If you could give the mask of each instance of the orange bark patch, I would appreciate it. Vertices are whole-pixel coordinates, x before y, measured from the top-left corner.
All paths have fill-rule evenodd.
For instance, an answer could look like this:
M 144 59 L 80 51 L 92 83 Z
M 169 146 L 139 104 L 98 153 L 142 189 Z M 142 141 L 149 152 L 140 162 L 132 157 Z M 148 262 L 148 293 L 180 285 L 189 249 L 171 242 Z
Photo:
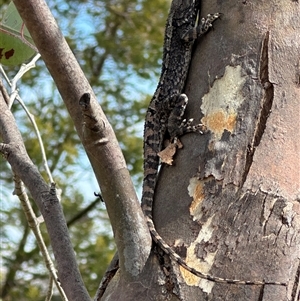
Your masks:
M 202 121 L 205 126 L 216 134 L 220 136 L 223 132 L 225 129 L 231 132 L 234 130 L 236 122 L 236 113 L 233 113 L 229 114 L 226 112 L 222 110 L 214 112 L 213 112 L 202 118 Z

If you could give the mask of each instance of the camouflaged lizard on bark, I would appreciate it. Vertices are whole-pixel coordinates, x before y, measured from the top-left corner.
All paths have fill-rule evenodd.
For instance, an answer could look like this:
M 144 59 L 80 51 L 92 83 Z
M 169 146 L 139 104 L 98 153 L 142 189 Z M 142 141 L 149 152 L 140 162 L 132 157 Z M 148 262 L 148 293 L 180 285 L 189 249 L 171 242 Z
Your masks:
M 285 283 L 275 282 L 245 281 L 230 279 L 226 279 L 205 274 L 190 267 L 186 263 L 161 237 L 156 230 L 152 218 L 152 214 L 153 202 L 160 160 L 158 154 L 162 149 L 164 138 L 169 137 L 172 143 L 180 136 L 189 132 L 201 132 L 202 125 L 192 125 L 192 119 L 187 121 L 182 119 L 188 100 L 186 94 L 181 94 L 184 88 L 185 83 L 190 63 L 193 43 L 195 39 L 206 33 L 211 27 L 213 22 L 220 17 L 219 13 L 212 14 L 200 20 L 199 25 L 195 27 L 196 22 L 200 7 L 200 0 L 173 0 L 171 6 L 166 26 L 165 32 L 164 49 L 162 67 L 160 79 L 155 93 L 151 101 L 146 114 L 144 133 L 144 175 L 142 201 L 142 206 L 150 232 L 154 241 L 172 259 L 187 270 L 199 277 L 216 282 L 222 283 L 239 284 L 260 285 L 269 284 L 286 285 Z

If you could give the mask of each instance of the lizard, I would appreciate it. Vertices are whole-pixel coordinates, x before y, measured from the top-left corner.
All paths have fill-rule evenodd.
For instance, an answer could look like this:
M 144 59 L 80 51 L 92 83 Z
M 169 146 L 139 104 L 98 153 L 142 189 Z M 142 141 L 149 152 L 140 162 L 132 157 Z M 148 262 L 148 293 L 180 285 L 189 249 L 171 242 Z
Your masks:
M 142 198 L 142 209 L 146 218 L 146 222 L 153 240 L 166 254 L 178 264 L 193 274 L 201 278 L 215 282 L 233 284 L 256 285 L 263 285 L 267 284 L 282 285 L 286 286 L 286 283 L 278 282 L 248 281 L 222 278 L 203 273 L 189 266 L 163 239 L 156 230 L 152 216 L 152 212 L 154 196 L 160 162 L 159 153 L 162 149 L 164 140 L 169 136 L 171 142 L 175 142 L 181 135 L 191 132 L 201 132 L 202 124 L 192 125 L 193 119 L 187 120 L 183 120 L 183 116 L 188 100 L 187 96 L 182 93 L 188 73 L 191 57 L 193 44 L 196 39 L 203 35 L 211 28 L 214 21 L 218 19 L 221 15 L 220 13 L 210 14 L 205 18 L 201 18 L 197 27 L 196 23 L 200 9 L 200 0 L 173 0 L 170 9 L 166 24 L 164 42 L 162 66 L 160 78 L 155 92 L 147 109 L 144 128 L 144 174 Z

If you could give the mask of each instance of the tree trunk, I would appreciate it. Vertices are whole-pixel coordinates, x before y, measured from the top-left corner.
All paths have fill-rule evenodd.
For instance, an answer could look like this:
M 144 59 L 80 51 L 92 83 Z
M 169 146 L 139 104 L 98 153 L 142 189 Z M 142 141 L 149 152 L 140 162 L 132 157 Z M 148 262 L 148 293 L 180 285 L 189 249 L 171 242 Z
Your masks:
M 299 55 L 300 51 L 300 10 L 298 1 L 203 1 L 201 15 L 218 12 L 223 13 L 223 17 L 214 24 L 214 29 L 196 43 L 185 91 L 189 98 L 186 118 L 194 117 L 196 123 L 200 120 L 207 128 L 205 135 L 189 134 L 181 138 L 184 148 L 177 152 L 173 166 L 162 166 L 155 198 L 153 215 L 157 230 L 166 241 L 194 268 L 214 276 L 249 281 L 275 281 L 288 283 L 288 288 L 277 285 L 247 285 L 221 284 L 201 279 L 180 268 L 159 250 L 154 247 L 147 264 L 138 280 L 130 285 L 117 272 L 101 300 L 183 300 L 187 301 L 216 300 L 258 300 L 270 301 L 279 300 L 299 300 L 299 255 L 300 235 L 299 172 L 300 168 L 299 153 L 300 133 L 299 129 L 300 69 Z

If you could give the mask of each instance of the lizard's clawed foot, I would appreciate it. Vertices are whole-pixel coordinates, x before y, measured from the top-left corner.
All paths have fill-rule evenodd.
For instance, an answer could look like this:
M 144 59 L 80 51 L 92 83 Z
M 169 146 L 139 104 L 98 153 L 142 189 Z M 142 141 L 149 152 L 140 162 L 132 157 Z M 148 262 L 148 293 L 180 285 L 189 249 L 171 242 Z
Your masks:
M 203 134 L 203 131 L 205 131 L 205 126 L 203 124 L 199 124 L 193 125 L 192 124 L 194 120 L 193 118 L 192 118 L 188 120 L 184 119 L 181 124 L 180 127 L 182 130 L 183 134 L 191 132 L 197 132 L 201 134 Z

